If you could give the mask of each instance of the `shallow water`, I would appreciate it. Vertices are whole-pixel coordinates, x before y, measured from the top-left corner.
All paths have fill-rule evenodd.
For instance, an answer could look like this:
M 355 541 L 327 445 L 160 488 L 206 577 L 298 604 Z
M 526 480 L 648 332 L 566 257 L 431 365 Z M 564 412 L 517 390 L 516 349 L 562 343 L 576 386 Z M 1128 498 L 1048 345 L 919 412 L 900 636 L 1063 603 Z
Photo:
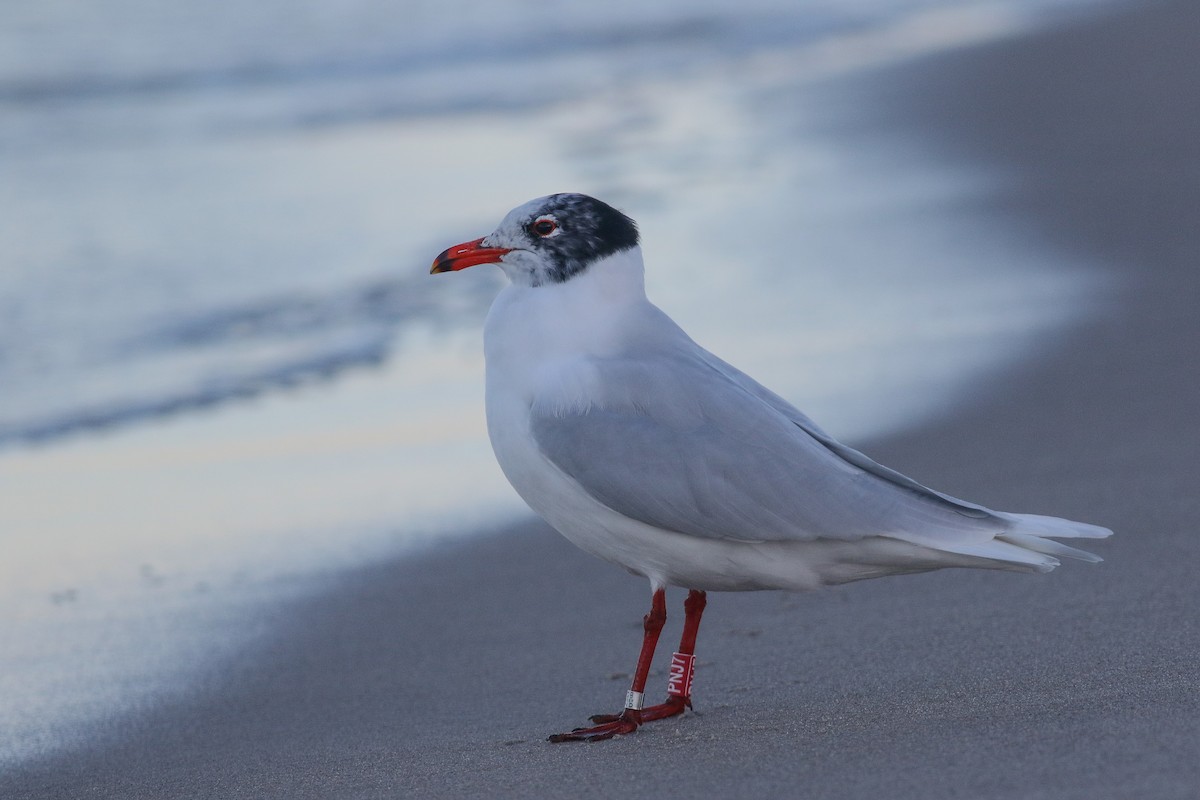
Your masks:
M 837 131 L 854 128 L 854 92 L 834 79 L 906 56 L 1014 32 L 1085 3 L 1028 3 L 1009 7 L 906 2 L 778 9 L 771 3 L 607 7 L 563 4 L 541 28 L 526 23 L 542 4 L 389 5 L 362 2 L 331 17 L 319 3 L 294 14 L 261 4 L 250 18 L 161 3 L 155 15 L 130 2 L 98 21 L 84 5 L 5 6 L 1 65 L 0 306 L 0 645 L 0 763 L 48 751 L 106 721 L 202 684 L 270 627 L 270 609 L 357 563 L 523 512 L 489 455 L 483 423 L 479 325 L 501 278 L 487 269 L 430 278 L 427 264 L 442 247 L 486 233 L 512 205 L 552 191 L 583 190 L 621 206 L 641 223 L 651 296 L 703 344 L 793 400 L 840 438 L 862 439 L 911 425 L 968 397 L 974 381 L 1028 355 L 1083 315 L 1102 309 L 1108 292 L 1054 253 L 1015 239 L 977 204 L 1006 177 L 936 164 L 918 143 Z
M 668 241 L 652 215 L 670 208 L 693 226 L 698 212 L 736 213 L 738 187 L 782 204 L 780 222 L 792 226 L 809 214 L 801 192 L 757 187 L 784 167 L 793 173 L 829 156 L 790 136 L 788 111 L 755 102 L 755 94 L 912 52 L 989 36 L 1087 3 L 1040 0 L 1002 7 L 913 0 L 850 4 L 705 3 L 559 3 L 550 14 L 530 2 L 387 3 L 361 0 L 332 9 L 324 3 L 257 3 L 254 11 L 131 2 L 106 3 L 103 14 L 83 3 L 6 4 L 0 11 L 0 147 L 4 170 L 0 198 L 0 446 L 45 440 L 217 404 L 386 361 L 404 329 L 430 321 L 459 322 L 463 303 L 484 308 L 489 294 L 460 282 L 453 295 L 423 278 L 430 254 L 475 228 L 486 229 L 508 208 L 531 196 L 577 187 L 622 203 L 647 226 L 649 243 Z M 698 288 L 709 286 L 723 259 L 708 257 L 712 242 L 696 243 L 701 262 L 689 272 Z M 721 253 L 725 258 L 762 257 L 752 241 Z

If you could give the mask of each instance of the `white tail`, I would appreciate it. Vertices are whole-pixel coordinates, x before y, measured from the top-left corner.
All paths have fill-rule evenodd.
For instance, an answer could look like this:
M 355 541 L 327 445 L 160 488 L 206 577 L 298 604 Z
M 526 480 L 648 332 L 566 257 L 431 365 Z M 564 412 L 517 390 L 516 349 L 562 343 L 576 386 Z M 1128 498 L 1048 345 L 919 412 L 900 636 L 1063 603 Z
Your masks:
M 1071 558 L 1091 563 L 1102 562 L 1102 558 L 1090 552 L 1053 540 L 1059 538 L 1105 538 L 1112 534 L 1111 530 L 1099 526 L 1048 516 L 999 512 L 991 512 L 995 517 L 1009 524 L 1009 528 L 992 539 L 981 542 L 938 542 L 938 549 L 963 555 L 986 559 L 997 562 L 996 567 L 1048 572 L 1060 565 L 1059 558 Z

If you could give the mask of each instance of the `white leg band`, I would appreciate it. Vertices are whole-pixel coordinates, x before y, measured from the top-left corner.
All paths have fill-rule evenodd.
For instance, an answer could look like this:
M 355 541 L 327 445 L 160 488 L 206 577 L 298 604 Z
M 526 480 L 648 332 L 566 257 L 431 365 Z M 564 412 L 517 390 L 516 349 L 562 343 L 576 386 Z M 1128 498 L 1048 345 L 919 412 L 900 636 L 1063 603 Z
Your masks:
M 625 706 L 626 709 L 635 710 L 642 710 L 644 703 L 644 693 L 629 690 L 626 697 Z

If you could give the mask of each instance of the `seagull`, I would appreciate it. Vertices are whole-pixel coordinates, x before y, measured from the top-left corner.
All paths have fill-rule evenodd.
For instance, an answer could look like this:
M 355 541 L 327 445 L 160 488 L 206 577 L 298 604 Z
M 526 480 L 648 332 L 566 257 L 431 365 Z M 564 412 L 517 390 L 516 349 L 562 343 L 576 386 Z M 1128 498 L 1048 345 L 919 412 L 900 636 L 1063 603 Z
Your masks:
M 787 401 L 697 344 L 646 296 L 639 233 L 634 220 L 599 199 L 567 192 L 539 198 L 511 210 L 492 234 L 446 249 L 433 262 L 431 274 L 496 263 L 510 281 L 492 304 L 484 329 L 487 428 L 495 456 L 507 479 L 527 504 L 578 548 L 650 580 L 652 608 L 644 618 L 642 647 L 623 711 L 590 717 L 592 725 L 549 737 L 551 741 L 598 741 L 633 732 L 644 723 L 676 715 L 690 707 L 697 635 L 708 591 L 807 590 L 865 579 L 958 566 L 1048 573 L 1065 557 L 1099 563 L 1100 557 L 1054 540 L 1108 537 L 1110 529 L 1054 517 L 996 511 L 937 492 L 837 441 Z M 665 587 L 687 588 L 681 644 L 671 660 L 664 703 L 644 705 L 648 673 L 666 615 Z

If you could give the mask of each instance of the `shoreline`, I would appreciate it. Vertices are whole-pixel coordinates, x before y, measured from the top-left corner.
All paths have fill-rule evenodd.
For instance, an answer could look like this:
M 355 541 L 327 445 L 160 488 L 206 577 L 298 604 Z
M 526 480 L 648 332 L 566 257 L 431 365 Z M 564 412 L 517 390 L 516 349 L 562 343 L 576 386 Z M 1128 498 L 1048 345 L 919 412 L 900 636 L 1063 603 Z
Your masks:
M 879 97 L 876 123 L 908 136 L 931 136 L 950 158 L 1001 164 L 1020 180 L 990 200 L 1004 219 L 1129 279 L 1118 312 L 1090 322 L 978 387 L 976 394 L 933 423 L 866 445 L 868 454 L 941 490 L 1001 508 L 1072 516 L 1112 527 L 1118 535 L 1099 546 L 1105 565 L 1068 565 L 1043 578 L 955 570 L 803 594 L 714 594 L 699 641 L 695 712 L 604 745 L 548 746 L 541 737 L 619 705 L 648 595 L 645 583 L 582 554 L 541 523 L 522 524 L 355 571 L 329 594 L 303 600 L 282 612 L 277 635 L 189 699 L 111 727 L 111 739 L 0 775 L 0 793 L 7 797 L 255 795 L 304 797 L 449 796 L 645 793 L 759 796 L 804 788 L 806 796 L 1185 797 L 1200 785 L 1200 769 L 1187 754 L 1200 736 L 1195 653 L 1200 652 L 1190 569 L 1199 547 L 1190 529 L 1200 432 L 1193 419 L 1200 378 L 1192 348 L 1200 329 L 1187 304 L 1200 290 L 1190 254 L 1200 251 L 1191 225 L 1200 197 L 1171 167 L 1200 161 L 1198 121 L 1179 110 L 1199 75 L 1171 71 L 1200 13 L 1178 2 L 1115 14 L 894 67 L 862 92 Z M 678 634 L 682 591 L 670 592 L 665 644 Z M 662 690 L 661 651 L 650 690 Z

